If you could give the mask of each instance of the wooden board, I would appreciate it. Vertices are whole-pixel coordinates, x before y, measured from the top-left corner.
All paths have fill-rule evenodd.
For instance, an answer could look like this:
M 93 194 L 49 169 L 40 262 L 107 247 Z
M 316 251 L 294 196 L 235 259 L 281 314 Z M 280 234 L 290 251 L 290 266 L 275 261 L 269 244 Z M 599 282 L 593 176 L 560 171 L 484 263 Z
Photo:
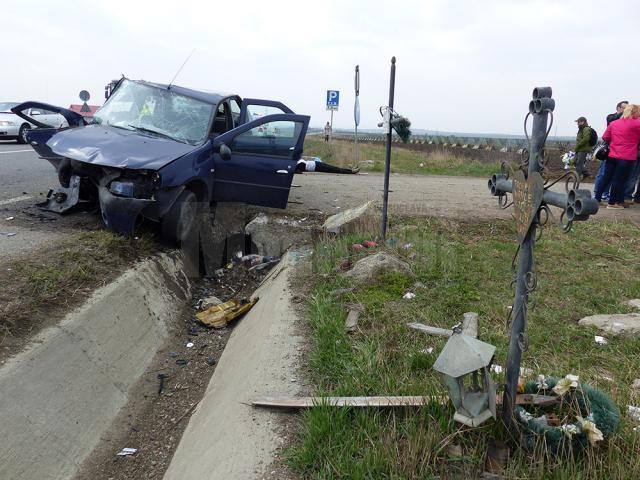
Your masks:
M 289 409 L 301 409 L 324 405 L 336 407 L 375 407 L 379 408 L 390 407 L 423 406 L 432 403 L 438 403 L 443 404 L 449 401 L 446 395 L 441 396 L 390 396 L 336 397 L 265 397 L 252 402 L 252 406 L 259 407 Z M 545 406 L 554 404 L 559 401 L 559 397 L 555 397 L 530 394 L 524 394 L 516 396 L 516 405 L 530 405 Z M 502 403 L 502 395 L 497 395 L 496 400 L 497 405 Z

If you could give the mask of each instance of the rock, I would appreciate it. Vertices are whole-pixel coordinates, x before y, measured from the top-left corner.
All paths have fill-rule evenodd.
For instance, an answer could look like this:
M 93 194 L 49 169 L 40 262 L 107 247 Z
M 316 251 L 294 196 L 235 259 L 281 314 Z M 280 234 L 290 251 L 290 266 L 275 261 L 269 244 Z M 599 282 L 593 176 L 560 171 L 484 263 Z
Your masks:
M 357 309 L 353 309 L 349 311 L 349 312 L 345 322 L 345 330 L 348 332 L 352 332 L 356 330 L 359 316 L 360 316 L 361 310 Z
M 578 322 L 579 325 L 584 326 L 594 326 L 603 331 L 613 334 L 636 334 L 640 333 L 640 314 L 636 313 L 632 313 L 628 314 L 606 314 L 589 316 L 582 319 Z
M 381 275 L 389 273 L 400 273 L 409 276 L 413 276 L 411 269 L 407 263 L 385 252 L 379 252 L 373 255 L 368 256 L 359 260 L 354 264 L 352 269 L 345 273 L 345 277 L 350 278 L 359 283 L 369 283 L 374 281 Z
M 640 390 L 640 379 L 635 379 L 632 384 L 632 389 Z
M 626 305 L 632 307 L 632 308 L 640 310 L 640 299 L 631 299 L 626 302 Z
M 379 215 L 373 201 L 369 201 L 361 206 L 345 210 L 328 218 L 322 226 L 322 230 L 325 235 L 343 235 L 359 233 L 366 233 L 377 232 L 379 228 Z
M 311 242 L 311 229 L 310 225 L 304 225 L 302 221 L 286 218 L 270 217 L 261 213 L 245 226 L 245 230 L 246 234 L 251 236 L 251 241 L 255 245 L 258 254 L 265 256 L 281 257 L 292 245 L 299 245 Z

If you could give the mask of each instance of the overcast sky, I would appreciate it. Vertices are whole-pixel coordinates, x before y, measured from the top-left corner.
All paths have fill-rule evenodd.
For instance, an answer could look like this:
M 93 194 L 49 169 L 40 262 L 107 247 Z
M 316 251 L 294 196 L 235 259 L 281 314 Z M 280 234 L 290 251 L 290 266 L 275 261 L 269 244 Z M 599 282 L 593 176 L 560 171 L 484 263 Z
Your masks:
M 317 1 L 240 0 L 223 2 L 114 0 L 89 2 L 32 0 L 3 2 L 0 18 L 0 101 L 41 100 L 64 106 L 78 102 L 78 91 L 86 88 L 92 95 L 91 103 L 102 104 L 104 84 L 123 75 L 167 84 L 192 50 L 196 51 L 174 83 L 189 87 L 283 101 L 297 113 L 310 114 L 313 127 L 323 125 L 330 115 L 325 109 L 326 89 L 341 90 L 340 110 L 334 115 L 334 127 L 353 127 L 353 70 L 358 63 L 361 71 L 361 128 L 375 128 L 379 120 L 378 107 L 387 103 L 390 57 L 397 56 L 395 109 L 409 118 L 415 128 L 446 131 L 519 134 L 533 86 L 552 85 L 556 102 L 556 127 L 551 134 L 574 135 L 576 118 L 584 114 L 600 134 L 604 128 L 604 118 L 621 99 L 640 102 L 638 60 L 640 1 L 466 1 Z

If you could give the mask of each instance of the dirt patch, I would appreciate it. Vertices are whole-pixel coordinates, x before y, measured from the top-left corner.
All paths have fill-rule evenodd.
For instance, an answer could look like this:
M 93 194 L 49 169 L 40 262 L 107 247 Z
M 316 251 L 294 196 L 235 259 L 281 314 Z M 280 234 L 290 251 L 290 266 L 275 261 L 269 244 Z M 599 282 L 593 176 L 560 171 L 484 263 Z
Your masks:
M 267 271 L 249 271 L 247 266 L 236 264 L 213 278 L 203 279 L 194 288 L 194 294 L 191 306 L 182 318 L 177 318 L 172 326 L 168 344 L 158 353 L 154 362 L 130 395 L 129 405 L 124 408 L 101 444 L 81 467 L 76 479 L 108 479 L 119 480 L 158 479 L 163 477 L 190 417 L 205 391 L 233 329 L 233 325 L 217 331 L 203 326 L 195 320 L 199 300 L 213 295 L 224 301 L 234 298 L 248 298 L 266 275 Z M 125 447 L 138 449 L 133 456 L 116 456 L 118 452 Z M 161 375 L 163 384 L 160 391 Z

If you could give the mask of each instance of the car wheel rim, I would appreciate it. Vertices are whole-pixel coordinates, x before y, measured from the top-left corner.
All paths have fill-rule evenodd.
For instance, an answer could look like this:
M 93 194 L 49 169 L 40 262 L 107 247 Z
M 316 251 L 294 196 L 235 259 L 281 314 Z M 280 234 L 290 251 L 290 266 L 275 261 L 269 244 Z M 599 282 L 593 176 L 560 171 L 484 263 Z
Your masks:
M 27 138 L 26 136 L 29 129 L 28 128 L 24 128 L 22 134 L 22 139 L 25 143 L 27 142 Z

